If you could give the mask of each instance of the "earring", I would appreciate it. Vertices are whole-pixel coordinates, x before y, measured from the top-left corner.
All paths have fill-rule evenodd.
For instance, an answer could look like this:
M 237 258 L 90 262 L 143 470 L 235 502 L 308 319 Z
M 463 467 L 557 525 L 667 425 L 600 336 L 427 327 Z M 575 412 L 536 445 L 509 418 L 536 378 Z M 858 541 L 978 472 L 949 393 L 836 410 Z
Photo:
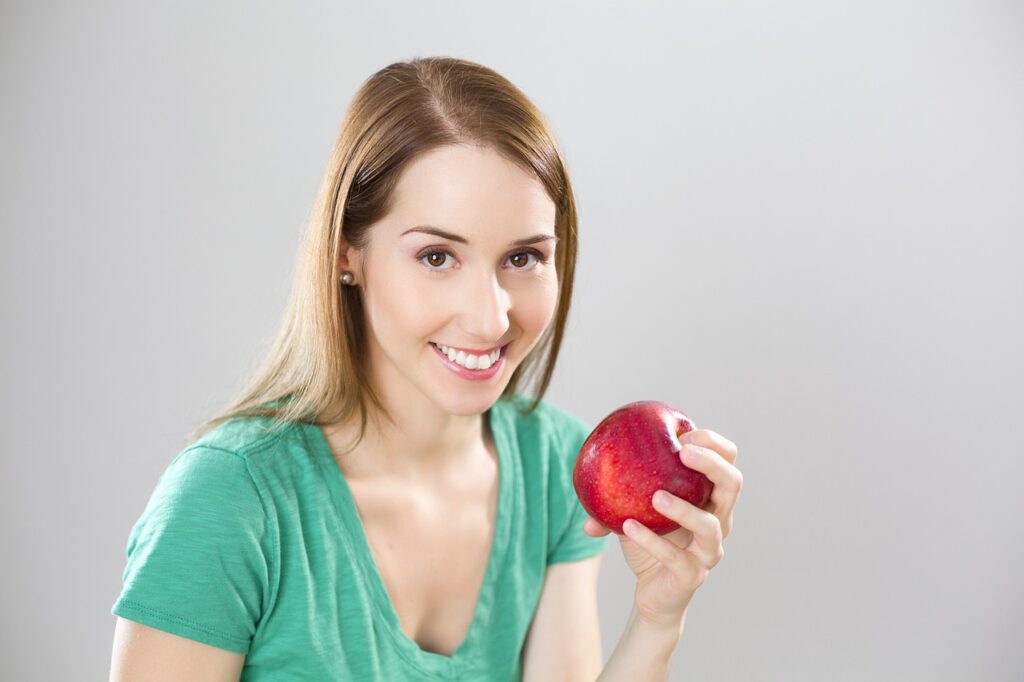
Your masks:
M 353 273 L 347 271 L 342 274 L 340 279 L 343 284 L 347 285 L 351 285 L 354 281 L 354 277 Z

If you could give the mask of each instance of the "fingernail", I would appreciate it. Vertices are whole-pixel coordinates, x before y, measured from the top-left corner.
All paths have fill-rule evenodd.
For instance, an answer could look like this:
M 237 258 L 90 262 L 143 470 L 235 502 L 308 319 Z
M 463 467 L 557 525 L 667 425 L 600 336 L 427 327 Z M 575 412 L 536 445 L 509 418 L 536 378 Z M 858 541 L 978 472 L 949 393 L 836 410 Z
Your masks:
M 670 501 L 668 494 L 661 490 L 655 492 L 653 499 L 653 503 L 655 507 L 660 508 L 665 508 L 669 505 Z

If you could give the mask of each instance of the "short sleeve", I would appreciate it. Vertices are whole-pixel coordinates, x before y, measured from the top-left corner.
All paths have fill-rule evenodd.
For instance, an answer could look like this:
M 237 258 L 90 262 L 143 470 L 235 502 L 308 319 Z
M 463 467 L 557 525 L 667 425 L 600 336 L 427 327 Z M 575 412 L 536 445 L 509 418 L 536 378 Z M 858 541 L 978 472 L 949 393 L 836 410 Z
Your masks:
M 605 547 L 610 536 L 594 537 L 586 534 L 582 527 L 589 515 L 580 503 L 573 484 L 572 475 L 578 453 L 591 430 L 584 421 L 566 412 L 555 411 L 555 428 L 559 431 L 562 451 L 558 453 L 558 464 L 563 467 L 558 488 L 562 497 L 561 503 L 567 510 L 562 517 L 568 520 L 564 527 L 560 532 L 560 536 L 547 558 L 547 564 L 581 560 L 601 553 Z
M 267 520 L 259 492 L 244 459 L 236 453 L 205 446 L 194 446 L 179 453 L 159 479 L 145 509 L 130 532 L 121 592 L 110 613 L 180 636 L 247 655 L 269 586 L 270 560 L 265 543 Z

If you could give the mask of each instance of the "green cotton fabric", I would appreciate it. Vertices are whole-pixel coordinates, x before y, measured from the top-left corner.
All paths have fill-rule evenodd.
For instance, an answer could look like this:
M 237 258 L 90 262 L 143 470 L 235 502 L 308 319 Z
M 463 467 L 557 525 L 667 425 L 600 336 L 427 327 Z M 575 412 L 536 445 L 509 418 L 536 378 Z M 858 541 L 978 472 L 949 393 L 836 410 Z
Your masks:
M 583 559 L 602 552 L 610 536 L 593 538 L 582 531 L 586 515 L 573 489 L 572 471 L 578 451 L 591 429 L 581 420 L 543 400 L 530 416 L 521 414 L 529 400 L 520 394 L 499 399 L 485 414 L 498 452 L 499 492 L 495 532 L 475 613 L 465 639 L 451 657 L 421 649 L 402 629 L 372 555 L 353 497 L 318 425 L 296 421 L 272 431 L 270 418 L 229 419 L 177 454 L 161 476 L 143 512 L 130 531 L 121 591 L 110 613 L 168 632 L 245 655 L 241 680 L 520 680 L 522 647 L 538 603 L 547 564 Z

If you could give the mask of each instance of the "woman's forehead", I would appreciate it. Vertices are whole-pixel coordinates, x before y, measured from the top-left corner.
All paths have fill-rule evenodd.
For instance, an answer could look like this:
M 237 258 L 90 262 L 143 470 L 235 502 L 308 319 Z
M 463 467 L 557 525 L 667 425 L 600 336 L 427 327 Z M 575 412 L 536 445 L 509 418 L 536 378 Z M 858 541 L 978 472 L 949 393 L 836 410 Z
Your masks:
M 556 208 L 540 180 L 494 152 L 472 148 L 449 148 L 445 147 L 413 160 L 404 170 L 395 188 L 388 221 L 396 239 L 415 226 L 431 226 L 447 233 L 461 236 L 469 243 L 499 236 L 530 237 L 542 232 L 553 234 L 556 214 Z M 422 237 L 425 232 L 410 233 Z

